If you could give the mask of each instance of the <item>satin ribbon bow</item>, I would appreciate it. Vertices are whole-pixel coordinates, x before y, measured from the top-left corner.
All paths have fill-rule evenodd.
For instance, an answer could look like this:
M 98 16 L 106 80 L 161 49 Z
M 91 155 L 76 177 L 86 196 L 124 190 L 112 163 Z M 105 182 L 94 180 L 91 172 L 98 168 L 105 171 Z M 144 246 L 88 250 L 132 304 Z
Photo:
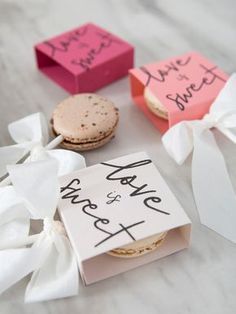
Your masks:
M 56 147 L 64 138 L 60 135 L 48 144 L 49 136 L 47 123 L 45 118 L 42 113 L 35 113 L 8 125 L 9 132 L 12 138 L 17 144 L 3 147 L 0 147 L 0 178 L 7 173 L 6 166 L 10 164 L 15 164 L 28 153 L 31 153 L 25 161 L 25 162 L 34 161 L 48 158 L 49 157 L 55 157 L 59 162 L 59 170 L 58 175 L 60 176 L 72 172 L 75 168 L 77 169 L 85 167 L 85 160 L 80 154 L 62 149 L 56 149 L 52 150 L 52 148 Z M 2 187 L 10 183 L 8 179 L 4 179 L 0 184 Z
M 0 189 L 0 236 L 0 293 L 1 293 L 27 275 L 33 272 L 25 294 L 25 301 L 30 302 L 41 301 L 75 295 L 78 291 L 78 268 L 75 256 L 73 250 L 69 241 L 65 234 L 63 224 L 59 221 L 55 221 L 54 217 L 59 198 L 58 167 L 57 161 L 50 157 L 49 159 L 20 165 L 16 165 L 8 167 L 9 173 L 13 186 L 8 186 Z M 43 220 L 43 229 L 39 234 L 29 235 L 29 222 L 30 218 Z
M 168 153 L 178 164 L 182 164 L 193 150 L 192 165 L 192 184 L 195 200 L 199 213 L 201 222 L 226 238 L 236 243 L 236 196 L 228 174 L 223 156 L 218 147 L 211 129 L 214 128 L 221 132 L 230 140 L 236 144 L 236 74 L 233 74 L 228 80 L 216 99 L 211 106 L 209 113 L 204 116 L 202 120 L 184 121 L 175 125 L 166 132 L 162 138 L 162 141 Z

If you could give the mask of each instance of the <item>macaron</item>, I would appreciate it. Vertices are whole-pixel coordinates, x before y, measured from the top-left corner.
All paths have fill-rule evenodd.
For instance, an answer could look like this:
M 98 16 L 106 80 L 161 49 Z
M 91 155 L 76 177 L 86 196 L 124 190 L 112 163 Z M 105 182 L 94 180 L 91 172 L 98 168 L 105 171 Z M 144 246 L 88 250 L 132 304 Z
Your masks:
M 168 113 L 166 109 L 161 103 L 156 96 L 152 93 L 148 87 L 147 86 L 144 90 L 144 98 L 146 102 L 148 108 L 152 113 L 161 118 L 168 120 Z
M 118 248 L 112 250 L 108 252 L 106 253 L 115 257 L 126 258 L 130 258 L 142 256 L 155 250 L 162 245 L 165 238 L 167 234 L 167 232 L 164 232 L 148 237 L 144 239 L 136 241 L 128 245 Z
M 94 149 L 104 145 L 110 141 L 114 137 L 119 119 L 119 111 L 111 101 L 104 97 L 94 94 L 79 94 L 70 97 L 59 103 L 53 112 L 51 123 L 53 132 L 56 135 L 62 135 L 64 139 L 60 145 L 64 148 L 78 151 L 82 151 Z

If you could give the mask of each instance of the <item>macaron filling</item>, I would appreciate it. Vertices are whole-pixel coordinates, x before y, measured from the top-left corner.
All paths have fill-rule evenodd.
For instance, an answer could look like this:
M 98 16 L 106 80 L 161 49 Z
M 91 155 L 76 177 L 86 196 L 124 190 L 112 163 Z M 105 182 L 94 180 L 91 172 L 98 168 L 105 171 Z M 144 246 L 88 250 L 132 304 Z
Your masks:
M 161 118 L 168 120 L 168 113 L 166 109 L 162 104 L 158 98 L 151 92 L 149 88 L 146 87 L 144 91 L 144 98 L 146 102 L 147 106 L 147 107 L 152 113 Z
M 117 248 L 106 253 L 115 257 L 128 258 L 138 257 L 146 254 L 151 252 L 155 250 L 162 245 L 167 234 L 167 232 L 163 232 L 163 233 L 158 234 L 147 238 L 147 239 L 136 241 L 130 244 L 123 247 Z
M 105 139 L 110 137 L 114 132 L 118 124 L 118 119 L 112 130 L 108 133 L 103 133 L 103 137 L 99 137 L 87 139 L 83 139 L 69 138 L 64 138 L 63 142 L 73 145 L 74 144 L 75 146 L 79 144 L 79 145 L 97 143 Z M 60 134 L 56 132 L 52 124 L 52 130 L 55 136 L 61 135 Z

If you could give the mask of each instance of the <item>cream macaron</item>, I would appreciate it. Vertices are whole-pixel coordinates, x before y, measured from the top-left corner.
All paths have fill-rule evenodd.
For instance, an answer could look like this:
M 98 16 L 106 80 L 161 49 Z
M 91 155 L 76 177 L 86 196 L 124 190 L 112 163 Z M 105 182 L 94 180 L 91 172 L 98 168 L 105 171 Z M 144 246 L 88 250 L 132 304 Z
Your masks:
M 55 135 L 62 135 L 64 139 L 60 145 L 65 148 L 73 150 L 83 151 L 97 148 L 107 143 L 114 137 L 119 119 L 119 112 L 112 102 L 104 97 L 94 94 L 79 94 L 70 97 L 58 104 L 53 113 L 51 122 L 52 124 L 52 129 Z
M 152 113 L 161 118 L 168 120 L 168 113 L 166 109 L 161 103 L 156 96 L 152 93 L 148 87 L 147 86 L 144 90 L 144 98 L 146 102 L 148 108 Z
M 165 238 L 167 234 L 167 232 L 164 232 L 148 237 L 144 239 L 136 241 L 128 245 L 118 248 L 112 250 L 108 252 L 106 253 L 115 257 L 128 258 L 138 257 L 151 252 L 155 250 L 162 245 Z

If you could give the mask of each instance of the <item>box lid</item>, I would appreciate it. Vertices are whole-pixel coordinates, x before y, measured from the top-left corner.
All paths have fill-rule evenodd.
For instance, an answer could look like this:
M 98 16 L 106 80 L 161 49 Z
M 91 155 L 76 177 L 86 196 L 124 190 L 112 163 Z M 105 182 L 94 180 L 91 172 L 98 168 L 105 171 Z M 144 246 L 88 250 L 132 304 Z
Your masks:
M 61 198 L 58 208 L 69 237 L 80 262 L 101 254 L 113 249 L 161 232 L 191 223 L 181 206 L 152 162 L 146 153 L 142 152 L 125 156 L 106 162 L 92 166 L 62 177 L 60 181 L 61 187 Z
M 170 58 L 164 61 L 156 62 L 137 68 L 130 70 L 131 91 L 135 102 L 137 103 L 147 116 L 162 132 L 167 130 L 168 128 L 181 121 L 186 120 L 201 119 L 209 110 L 210 106 L 224 85 L 228 77 L 223 71 L 202 55 L 196 52 L 190 52 L 179 56 Z M 168 113 L 168 121 L 159 118 L 155 115 L 146 107 L 146 103 L 143 96 L 146 86 L 150 90 L 166 109 Z
M 87 23 L 79 27 L 44 41 L 35 47 L 37 51 L 39 51 L 64 68 L 75 75 L 78 75 L 98 66 L 103 63 L 115 58 L 134 48 L 130 44 L 118 37 L 112 34 L 98 26 L 91 23 Z

